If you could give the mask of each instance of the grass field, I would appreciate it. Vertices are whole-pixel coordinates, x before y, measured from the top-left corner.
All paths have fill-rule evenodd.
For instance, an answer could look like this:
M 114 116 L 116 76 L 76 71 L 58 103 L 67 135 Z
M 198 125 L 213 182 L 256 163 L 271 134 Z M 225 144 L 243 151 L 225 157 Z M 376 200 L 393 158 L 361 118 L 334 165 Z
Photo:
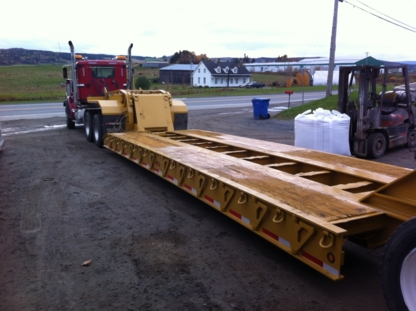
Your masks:
M 45 64 L 41 65 L 26 66 L 22 65 L 0 67 L 0 103 L 37 102 L 60 101 L 64 99 L 66 90 L 59 85 L 65 80 L 62 77 L 62 65 L 51 65 Z M 163 89 L 170 92 L 175 97 L 181 96 L 188 97 L 234 96 L 245 95 L 250 95 L 257 96 L 267 94 L 275 94 L 282 93 L 288 88 L 282 87 L 266 87 L 262 89 L 226 88 L 194 88 L 187 85 L 168 85 L 157 83 L 152 83 L 151 89 Z M 267 84 L 274 82 L 284 83 L 286 77 L 281 75 L 268 73 L 253 73 L 252 80 Z M 151 80 L 159 79 L 159 70 L 139 67 L 135 67 L 135 76 L 142 75 Z M 314 87 L 304 87 L 304 91 L 320 91 L 325 90 L 325 86 L 318 86 Z M 302 91 L 302 87 L 290 87 L 296 92 Z
M 58 65 L 43 65 L 39 66 L 0 66 L 0 102 L 29 101 L 59 100 L 65 97 L 65 89 L 61 88 L 60 83 L 63 82 L 62 73 L 62 66 Z
M 65 80 L 62 77 L 62 65 L 46 65 L 21 66 L 0 66 L 0 104 L 4 104 L 24 102 L 40 102 L 63 101 L 65 97 L 65 89 L 59 85 Z M 186 85 L 168 85 L 157 83 L 152 83 L 151 89 L 162 89 L 168 91 L 175 97 L 202 97 L 225 96 L 236 96 L 247 95 L 258 96 L 270 94 L 280 94 L 289 88 L 283 87 L 272 87 L 268 86 L 262 89 L 226 88 L 193 88 Z M 313 110 L 319 108 L 332 110 L 337 108 L 337 96 L 334 95 L 329 97 L 286 110 L 278 114 L 275 118 L 284 119 L 292 119 L 297 115 L 309 109 Z M 284 83 L 286 79 L 285 75 L 273 73 L 252 73 L 252 80 L 267 84 L 268 85 L 274 82 Z M 151 80 L 159 79 L 159 70 L 139 67 L 135 67 L 135 76 L 142 75 Z M 294 92 L 308 91 L 322 91 L 326 90 L 326 86 L 290 87 Z M 411 75 L 411 82 L 416 81 L 416 77 Z M 338 86 L 334 86 L 335 91 Z

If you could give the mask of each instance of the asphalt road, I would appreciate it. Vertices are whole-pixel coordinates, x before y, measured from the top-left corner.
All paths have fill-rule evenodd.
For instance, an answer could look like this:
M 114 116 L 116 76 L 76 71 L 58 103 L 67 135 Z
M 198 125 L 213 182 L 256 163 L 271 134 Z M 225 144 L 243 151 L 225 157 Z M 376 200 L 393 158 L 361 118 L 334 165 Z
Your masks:
M 22 104 L 4 105 L 0 105 L 0 121 L 26 119 L 31 119 L 55 117 L 64 117 L 65 115 L 62 102 L 56 103 Z M 229 96 L 225 97 L 195 98 L 177 98 L 184 102 L 188 107 L 189 110 L 206 109 L 231 108 L 251 107 L 254 96 Z M 305 92 L 304 94 L 298 93 L 291 95 L 290 102 L 290 106 L 300 105 L 300 104 L 325 97 L 325 92 Z M 287 107 L 289 96 L 284 94 L 263 95 L 262 98 L 270 99 L 269 104 L 281 107 Z

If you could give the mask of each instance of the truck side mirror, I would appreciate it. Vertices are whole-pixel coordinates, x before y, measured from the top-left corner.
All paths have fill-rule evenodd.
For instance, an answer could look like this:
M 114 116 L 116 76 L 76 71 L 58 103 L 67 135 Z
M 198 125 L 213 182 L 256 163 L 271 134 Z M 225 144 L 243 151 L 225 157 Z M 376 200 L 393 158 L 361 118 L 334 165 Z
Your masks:
M 63 67 L 63 78 L 65 79 L 69 78 L 68 77 L 67 67 Z

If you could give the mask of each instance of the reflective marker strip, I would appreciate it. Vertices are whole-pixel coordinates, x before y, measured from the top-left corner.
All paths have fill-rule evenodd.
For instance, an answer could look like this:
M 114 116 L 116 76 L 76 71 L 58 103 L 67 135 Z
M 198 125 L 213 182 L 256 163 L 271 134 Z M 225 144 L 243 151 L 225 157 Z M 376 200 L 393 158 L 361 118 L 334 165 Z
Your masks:
M 264 228 L 262 228 L 262 232 L 264 233 L 268 236 L 279 242 L 284 245 L 288 247 L 290 247 L 290 243 L 289 241 L 284 239 L 285 238 L 279 237 L 279 236 Z
M 122 150 L 121 149 L 116 151 L 118 154 L 122 154 Z
M 124 153 L 122 155 L 129 159 L 130 158 L 130 154 Z
M 197 194 L 197 190 L 196 189 L 191 187 L 191 186 L 184 184 L 184 188 L 190 191 L 194 194 L 196 195 Z
M 248 224 L 250 224 L 250 220 L 249 219 L 245 217 L 230 209 L 229 211 L 231 212 L 229 213 L 239 219 Z
M 220 207 L 220 203 L 212 198 L 206 195 L 203 197 L 209 202 L 213 204 L 218 207 Z
M 149 169 L 150 167 L 150 165 L 144 162 L 142 162 L 142 165 Z
M 162 173 L 164 173 L 160 170 L 156 168 L 154 168 L 153 171 L 155 171 L 157 173 L 162 176 Z
M 301 255 L 305 258 L 309 260 L 317 265 L 321 267 L 328 272 L 338 277 L 339 277 L 339 271 L 334 268 L 331 266 L 314 257 L 310 254 L 304 251 L 301 251 Z
M 137 163 L 138 163 L 138 159 L 134 157 L 133 156 L 132 160 Z
M 178 180 L 172 176 L 169 175 L 167 176 L 168 178 L 169 179 L 176 184 L 178 184 Z

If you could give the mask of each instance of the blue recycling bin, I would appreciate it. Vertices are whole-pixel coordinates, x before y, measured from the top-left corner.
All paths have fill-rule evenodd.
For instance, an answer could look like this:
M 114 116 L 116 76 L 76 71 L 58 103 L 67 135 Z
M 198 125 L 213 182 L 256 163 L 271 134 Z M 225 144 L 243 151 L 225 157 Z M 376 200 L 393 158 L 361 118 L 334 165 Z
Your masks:
M 258 98 L 254 98 L 252 99 L 253 111 L 254 119 L 258 119 L 256 120 L 262 119 L 266 119 L 270 118 L 270 116 L 268 112 L 268 108 L 270 99 Z

